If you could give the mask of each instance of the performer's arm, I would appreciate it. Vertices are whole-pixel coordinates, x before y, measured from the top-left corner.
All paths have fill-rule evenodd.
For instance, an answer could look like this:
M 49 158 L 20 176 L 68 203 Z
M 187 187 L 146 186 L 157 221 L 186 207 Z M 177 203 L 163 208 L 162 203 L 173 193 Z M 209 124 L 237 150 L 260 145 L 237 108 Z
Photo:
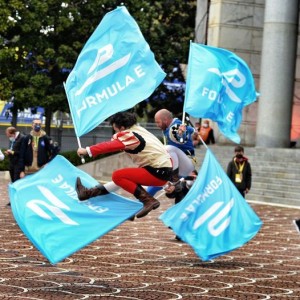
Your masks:
M 100 154 L 102 154 L 114 152 L 121 151 L 125 149 L 125 145 L 120 141 L 116 139 L 115 140 L 102 142 L 92 146 L 88 147 L 86 147 L 87 152 L 90 157 L 94 157 Z

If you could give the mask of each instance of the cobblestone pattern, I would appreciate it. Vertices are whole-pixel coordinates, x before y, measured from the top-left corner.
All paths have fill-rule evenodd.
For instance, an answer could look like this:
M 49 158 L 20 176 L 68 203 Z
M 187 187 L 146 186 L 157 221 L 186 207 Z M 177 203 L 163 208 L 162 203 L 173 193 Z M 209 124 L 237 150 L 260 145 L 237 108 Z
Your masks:
M 115 299 L 145 300 L 150 299 L 247 299 L 251 300 L 262 299 L 300 299 L 300 236 L 293 227 L 292 220 L 300 215 L 300 210 L 266 205 L 251 204 L 264 223 L 260 233 L 246 245 L 221 257 L 204 263 L 187 244 L 175 240 L 174 234 L 157 217 L 172 204 L 169 199 L 162 198 L 160 208 L 152 212 L 146 217 L 133 222 L 127 221 L 95 242 L 56 265 L 49 264 L 23 234 L 15 222 L 10 209 L 5 206 L 8 200 L 7 183 L 2 181 L 0 185 L 0 207 L 1 211 L 0 228 L 0 299 L 92 299 L 101 298 L 106 300 Z

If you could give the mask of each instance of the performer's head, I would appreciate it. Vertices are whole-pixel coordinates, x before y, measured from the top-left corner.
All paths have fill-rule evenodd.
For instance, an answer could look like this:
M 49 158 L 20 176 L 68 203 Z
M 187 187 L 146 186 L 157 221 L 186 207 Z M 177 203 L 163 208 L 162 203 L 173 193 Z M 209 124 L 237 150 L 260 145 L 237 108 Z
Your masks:
M 131 127 L 137 123 L 136 115 L 134 113 L 126 112 L 121 112 L 117 113 L 110 118 L 110 123 L 115 131 L 118 132 L 122 131 Z
M 156 113 L 154 117 L 156 125 L 161 129 L 163 130 L 167 129 L 172 122 L 173 120 L 173 116 L 171 112 L 166 109 L 161 109 Z

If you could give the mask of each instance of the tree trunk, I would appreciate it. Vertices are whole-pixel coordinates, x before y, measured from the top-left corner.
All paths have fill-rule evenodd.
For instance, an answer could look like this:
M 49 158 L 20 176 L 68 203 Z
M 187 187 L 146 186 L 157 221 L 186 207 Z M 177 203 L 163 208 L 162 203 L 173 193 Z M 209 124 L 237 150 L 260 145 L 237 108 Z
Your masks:
M 52 114 L 52 110 L 48 108 L 46 109 L 45 110 L 45 119 L 46 117 L 45 124 L 45 130 L 47 134 L 47 135 L 51 136 L 51 128 Z

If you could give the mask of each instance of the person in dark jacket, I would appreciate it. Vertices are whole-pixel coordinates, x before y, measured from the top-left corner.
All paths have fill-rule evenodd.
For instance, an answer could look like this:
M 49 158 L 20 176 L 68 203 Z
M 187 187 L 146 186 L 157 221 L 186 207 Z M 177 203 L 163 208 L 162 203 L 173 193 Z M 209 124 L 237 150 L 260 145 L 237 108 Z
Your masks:
M 21 171 L 20 154 L 20 150 L 24 136 L 23 134 L 19 132 L 16 128 L 11 126 L 6 129 L 6 136 L 8 137 L 9 141 L 9 146 L 7 150 L 3 153 L 8 157 L 9 161 L 9 172 L 11 180 L 11 184 L 21 178 Z M 10 202 L 6 204 L 8 205 L 6 206 L 10 206 Z
M 227 174 L 228 176 L 236 187 L 243 197 L 250 191 L 251 185 L 252 175 L 251 166 L 249 162 L 247 157 L 244 156 L 244 148 L 239 145 L 235 147 L 235 155 L 231 161 L 229 163 L 227 169 Z
M 15 182 L 16 180 L 20 179 L 21 168 L 20 159 L 20 151 L 23 139 L 24 139 L 24 135 L 18 131 L 15 127 L 8 127 L 6 130 L 6 136 L 8 137 L 9 141 L 9 145 L 8 149 L 4 152 L 5 154 L 9 159 L 9 170 L 11 181 L 11 182 Z
M 40 119 L 34 119 L 32 125 L 32 129 L 30 133 L 24 137 L 21 148 L 20 158 L 22 170 L 21 175 L 21 179 L 26 175 L 34 173 L 41 169 L 45 165 L 56 155 L 53 155 L 54 147 L 52 139 L 50 138 L 42 128 L 42 123 Z

